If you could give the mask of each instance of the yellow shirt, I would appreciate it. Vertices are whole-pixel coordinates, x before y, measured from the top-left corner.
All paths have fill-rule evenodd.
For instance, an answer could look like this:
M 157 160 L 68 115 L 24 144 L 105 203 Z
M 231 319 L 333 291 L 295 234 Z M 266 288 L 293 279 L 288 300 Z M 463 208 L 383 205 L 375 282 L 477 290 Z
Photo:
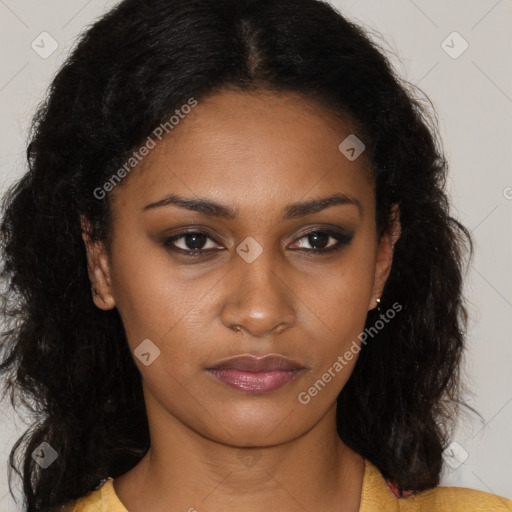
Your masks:
M 365 461 L 365 467 L 362 490 L 360 512 L 512 512 L 512 501 L 495 495 L 480 491 L 463 488 L 451 487 L 438 487 L 424 491 L 406 498 L 396 498 L 387 485 L 379 470 L 369 461 Z M 110 476 L 101 487 L 76 501 L 66 512 L 129 512 L 114 492 L 113 480 Z

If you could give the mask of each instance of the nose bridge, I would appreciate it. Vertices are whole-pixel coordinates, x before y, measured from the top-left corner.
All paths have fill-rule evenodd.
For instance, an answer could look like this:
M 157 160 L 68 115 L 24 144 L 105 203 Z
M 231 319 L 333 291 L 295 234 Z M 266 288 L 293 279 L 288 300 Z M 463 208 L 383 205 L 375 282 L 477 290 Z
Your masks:
M 262 336 L 278 328 L 281 330 L 292 325 L 295 317 L 290 291 L 286 285 L 285 278 L 282 274 L 283 268 L 271 250 L 261 250 L 259 255 L 254 259 L 246 259 L 244 255 L 256 250 L 255 246 L 249 241 L 247 246 L 243 243 L 236 249 L 240 256 L 235 264 L 237 268 L 231 273 L 231 278 L 235 282 L 229 287 L 230 293 L 223 306 L 222 316 L 223 323 L 228 327 L 238 325 L 254 336 Z

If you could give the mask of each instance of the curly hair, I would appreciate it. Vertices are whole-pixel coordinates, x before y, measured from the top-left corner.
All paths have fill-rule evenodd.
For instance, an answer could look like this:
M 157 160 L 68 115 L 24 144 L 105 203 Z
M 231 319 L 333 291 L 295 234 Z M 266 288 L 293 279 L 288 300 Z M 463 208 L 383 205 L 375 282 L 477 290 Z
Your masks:
M 124 0 L 82 33 L 74 49 L 55 77 L 33 119 L 27 152 L 28 170 L 5 194 L 0 229 L 2 257 L 2 309 L 6 324 L 0 339 L 3 358 L 0 367 L 13 406 L 22 403 L 32 414 L 33 424 L 17 441 L 9 455 L 9 486 L 13 468 L 22 479 L 27 512 L 52 510 L 93 490 L 107 476 L 117 477 L 135 466 L 149 449 L 149 431 L 139 372 L 131 354 L 118 310 L 100 311 L 91 300 L 86 256 L 79 217 L 84 214 L 92 224 L 91 241 L 111 242 L 113 220 L 108 194 L 102 201 L 93 194 L 165 118 L 192 96 L 198 101 L 226 87 L 244 91 L 263 90 L 298 93 L 335 113 L 350 117 L 365 144 L 376 192 L 376 225 L 380 236 L 390 223 L 393 204 L 399 204 L 401 232 L 381 304 L 399 303 L 404 309 L 360 351 L 354 371 L 338 398 L 337 429 L 342 441 L 370 461 L 399 488 L 419 491 L 438 485 L 442 466 L 442 457 L 461 399 L 460 365 L 468 321 L 462 293 L 464 258 L 473 251 L 470 232 L 450 214 L 450 203 L 444 190 L 448 166 L 442 150 L 435 109 L 416 93 L 420 89 L 398 77 L 383 49 L 358 25 L 349 21 L 327 3 L 317 0 Z M 58 451 L 57 461 L 43 471 L 30 455 L 44 441 Z M 370 310 L 365 325 L 373 325 L 377 313 Z

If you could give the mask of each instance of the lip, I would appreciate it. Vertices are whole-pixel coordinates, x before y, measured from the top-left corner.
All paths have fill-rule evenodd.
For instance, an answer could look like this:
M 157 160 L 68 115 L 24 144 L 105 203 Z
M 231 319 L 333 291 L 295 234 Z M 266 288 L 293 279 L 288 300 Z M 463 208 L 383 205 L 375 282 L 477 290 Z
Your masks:
M 262 357 L 247 354 L 233 357 L 223 360 L 205 369 L 217 379 L 230 387 L 243 391 L 256 393 L 269 392 L 279 388 L 283 386 L 295 378 L 305 367 L 299 363 L 283 356 L 274 354 L 269 354 Z

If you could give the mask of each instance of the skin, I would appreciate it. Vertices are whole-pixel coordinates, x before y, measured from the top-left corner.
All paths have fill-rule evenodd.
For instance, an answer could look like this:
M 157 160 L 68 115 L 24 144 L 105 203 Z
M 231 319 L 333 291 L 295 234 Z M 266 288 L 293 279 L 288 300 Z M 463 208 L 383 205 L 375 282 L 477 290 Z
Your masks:
M 111 195 L 115 221 L 110 257 L 101 242 L 91 243 L 87 235 L 88 221 L 82 217 L 91 284 L 99 293 L 93 300 L 100 309 L 119 308 L 131 351 L 147 338 L 162 352 L 148 367 L 134 357 L 142 376 L 152 447 L 138 465 L 113 481 L 116 494 L 130 512 L 208 511 L 243 510 L 247 512 L 282 511 L 359 510 L 364 460 L 340 441 L 336 431 L 336 397 L 348 379 L 356 360 L 355 356 L 306 406 L 297 400 L 349 347 L 363 329 L 368 310 L 375 308 L 390 272 L 394 244 L 400 233 L 398 215 L 379 242 L 376 235 L 374 189 L 364 154 L 350 162 L 337 147 L 353 131 L 348 123 L 294 94 L 246 93 L 224 90 L 200 102 Z M 234 355 L 246 354 L 282 354 L 308 367 L 283 387 L 268 393 L 250 394 L 228 387 L 204 370 L 215 362 Z M 219 218 L 170 205 L 144 211 L 144 207 L 172 193 L 189 198 L 207 198 L 239 211 L 235 219 Z M 165 239 L 188 230 L 206 232 L 209 236 L 199 248 L 221 250 L 195 259 L 171 251 L 163 245 Z M 337 205 L 297 218 L 283 220 L 282 215 L 287 204 L 328 197 L 337 192 L 358 200 L 361 210 L 354 204 Z M 349 244 L 325 256 L 306 252 L 322 244 L 305 236 L 314 229 L 343 229 L 354 236 Z M 249 264 L 235 250 L 249 236 L 256 240 L 264 251 Z M 173 244 L 188 251 L 195 247 L 182 238 Z M 337 244 L 335 238 L 328 238 L 327 247 Z

